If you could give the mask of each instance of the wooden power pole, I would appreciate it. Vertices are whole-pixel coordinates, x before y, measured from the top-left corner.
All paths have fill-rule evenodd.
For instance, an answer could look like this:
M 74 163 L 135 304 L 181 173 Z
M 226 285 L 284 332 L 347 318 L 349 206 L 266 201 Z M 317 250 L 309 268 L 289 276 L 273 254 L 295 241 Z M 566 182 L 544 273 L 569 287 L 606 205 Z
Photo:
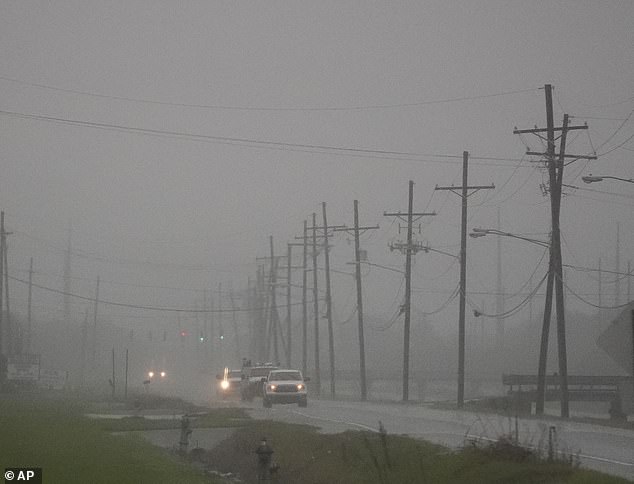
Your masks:
M 401 212 L 392 213 L 384 212 L 384 216 L 396 217 L 407 223 L 407 240 L 405 244 L 401 242 L 389 245 L 390 250 L 399 250 L 406 255 L 405 288 L 405 302 L 403 308 L 405 314 L 404 321 L 403 370 L 402 383 L 402 400 L 406 402 L 409 398 L 409 370 L 410 348 L 410 328 L 411 306 L 411 267 L 412 255 L 414 255 L 419 251 L 424 249 L 423 245 L 419 243 L 413 243 L 412 238 L 413 222 L 424 216 L 433 216 L 437 213 L 413 213 L 413 192 L 414 182 L 410 179 L 409 184 L 408 211 L 404 214 Z
M 461 238 L 460 261 L 460 285 L 459 314 L 459 320 L 458 377 L 457 404 L 458 408 L 462 408 L 464 404 L 465 364 L 465 326 L 466 294 L 466 270 L 467 254 L 466 250 L 467 238 L 467 220 L 468 196 L 482 189 L 495 189 L 493 184 L 485 186 L 468 186 L 468 164 L 469 152 L 463 151 L 463 182 L 461 187 L 442 187 L 436 186 L 435 190 L 447 190 L 457 194 L 461 197 L 462 206 L 461 215 Z M 460 194 L 455 190 L 461 190 Z
M 551 235 L 549 269 L 547 283 L 545 307 L 540 347 L 540 356 L 538 368 L 538 379 L 536 409 L 538 415 L 543 414 L 545 394 L 545 382 L 552 299 L 552 294 L 554 289 L 557 318 L 557 338 L 561 402 L 561 418 L 569 418 L 569 403 L 566 338 L 565 333 L 565 319 L 563 285 L 563 265 L 561 247 L 560 224 L 560 215 L 564 164 L 565 158 L 584 159 L 596 159 L 596 156 L 573 155 L 566 154 L 566 139 L 568 131 L 587 129 L 587 125 L 573 126 L 568 126 L 568 115 L 564 113 L 563 127 L 554 127 L 552 88 L 551 84 L 545 84 L 546 115 L 547 127 L 521 130 L 514 129 L 514 134 L 532 133 L 542 137 L 541 133 L 546 133 L 547 149 L 545 153 L 526 151 L 527 155 L 540 156 L 544 158 L 549 172 L 549 187 L 551 206 Z M 555 131 L 560 131 L 560 154 L 556 155 Z
M 360 384 L 361 400 L 366 402 L 367 396 L 366 366 L 365 357 L 365 349 L 364 328 L 363 315 L 362 292 L 361 269 L 360 234 L 373 229 L 378 229 L 380 226 L 364 227 L 359 227 L 358 206 L 358 201 L 354 199 L 354 227 L 352 231 L 354 236 L 355 244 L 355 275 L 356 281 L 357 303 L 358 327 L 359 353 Z M 344 230 L 350 232 L 349 228 L 337 229 L 338 230 Z

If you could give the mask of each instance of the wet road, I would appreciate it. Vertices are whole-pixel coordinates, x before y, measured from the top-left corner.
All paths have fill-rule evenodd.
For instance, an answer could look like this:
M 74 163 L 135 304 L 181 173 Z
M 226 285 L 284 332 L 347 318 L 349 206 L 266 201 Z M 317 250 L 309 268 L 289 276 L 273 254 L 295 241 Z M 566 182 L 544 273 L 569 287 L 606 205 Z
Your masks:
M 380 420 L 388 433 L 403 434 L 456 448 L 462 445 L 466 439 L 495 439 L 504 434 L 515 434 L 515 420 L 498 415 L 439 410 L 419 405 L 407 405 L 396 403 L 343 402 L 339 401 L 311 400 L 308 408 L 299 408 L 295 405 L 277 405 L 270 409 L 262 408 L 260 400 L 248 404 L 238 403 L 248 408 L 252 418 L 280 420 L 291 423 L 310 424 L 321 428 L 323 432 L 334 433 L 351 429 L 378 430 Z M 556 420 L 531 419 L 518 419 L 517 430 L 520 443 L 542 448 L 546 452 L 548 445 L 549 428 L 553 427 L 556 434 L 556 449 L 568 455 L 578 455 L 582 466 L 634 480 L 634 431 Z

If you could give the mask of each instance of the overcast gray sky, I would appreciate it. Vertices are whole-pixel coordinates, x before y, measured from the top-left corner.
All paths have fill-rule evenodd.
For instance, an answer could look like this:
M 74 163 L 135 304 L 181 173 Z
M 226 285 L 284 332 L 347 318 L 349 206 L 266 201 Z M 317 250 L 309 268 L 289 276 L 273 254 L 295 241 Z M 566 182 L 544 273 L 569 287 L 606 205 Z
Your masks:
M 614 269 L 616 223 L 620 223 L 622 271 L 634 250 L 634 188 L 618 181 L 584 185 L 580 176 L 592 173 L 634 178 L 634 1 L 422 1 L 398 2 L 328 1 L 209 2 L 205 1 L 40 2 L 3 0 L 0 4 L 0 202 L 10 235 L 10 269 L 18 278 L 25 278 L 29 257 L 34 257 L 39 284 L 62 289 L 63 254 L 69 222 L 73 231 L 73 292 L 92 296 L 96 276 L 102 276 L 101 298 L 133 304 L 190 307 L 202 296 L 193 290 L 225 284 L 241 290 L 256 271 L 255 257 L 268 255 L 268 235 L 273 235 L 280 253 L 313 211 L 321 215 L 321 201 L 328 203 L 329 223 L 351 225 L 353 199 L 360 200 L 361 224 L 382 226 L 363 240 L 372 262 L 402 267 L 403 256 L 388 251 L 387 243 L 399 239 L 398 224 L 382 216 L 383 211 L 407 210 L 407 180 L 415 180 L 415 209 L 437 210 L 438 216 L 425 220 L 418 239 L 449 252 L 459 252 L 459 198 L 447 192 L 434 192 L 434 185 L 460 184 L 462 151 L 471 152 L 470 184 L 495 184 L 497 188 L 470 196 L 470 226 L 494 227 L 499 206 L 504 230 L 546 239 L 549 228 L 549 203 L 540 190 L 546 174 L 524 151 L 543 148 L 536 137 L 512 135 L 513 127 L 545 126 L 544 83 L 554 85 L 556 123 L 568 112 L 576 125 L 588 122 L 590 129 L 569 135 L 568 152 L 580 154 L 599 153 L 598 161 L 577 161 L 566 168 L 565 183 L 580 187 L 566 189 L 562 217 L 565 263 L 594 268 L 601 256 L 605 268 Z M 415 306 L 429 312 L 441 306 L 459 281 L 453 258 L 421 253 L 415 266 Z M 495 285 L 495 239 L 469 240 L 469 286 L 474 303 L 493 305 Z M 504 240 L 504 280 L 507 293 L 519 292 L 541 260 L 542 249 L 518 241 Z M 400 275 L 374 268 L 367 273 L 367 312 L 389 317 L 400 302 Z M 352 277 L 336 275 L 336 316 L 342 322 L 354 309 Z M 569 285 L 595 304 L 597 283 L 593 274 L 569 270 Z M 353 248 L 341 235 L 334 240 L 333 265 L 349 272 Z M 109 309 L 117 323 L 125 326 L 158 317 L 147 313 Z M 452 328 L 457 316 L 457 302 L 433 319 Z M 41 294 L 38 309 L 41 318 L 54 306 L 55 298 Z M 25 310 L 24 288 L 16 282 L 14 308 Z M 594 309 L 571 296 L 567 299 L 576 309 L 589 312 Z M 535 273 L 535 283 L 546 271 L 545 258 Z M 180 291 L 138 286 L 179 287 Z M 506 308 L 522 299 L 508 297 Z

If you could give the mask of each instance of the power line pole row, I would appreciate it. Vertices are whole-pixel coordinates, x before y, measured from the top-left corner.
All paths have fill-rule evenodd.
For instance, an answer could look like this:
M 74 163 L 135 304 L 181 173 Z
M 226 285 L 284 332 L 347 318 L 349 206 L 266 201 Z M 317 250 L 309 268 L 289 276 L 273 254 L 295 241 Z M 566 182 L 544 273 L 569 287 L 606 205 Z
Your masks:
M 330 231 L 345 227 L 344 225 L 328 225 L 327 218 L 326 202 L 322 202 L 322 210 L 323 222 L 322 231 L 323 249 L 325 261 L 326 318 L 328 325 L 329 360 L 330 378 L 330 394 L 333 399 L 336 394 L 335 380 L 336 382 L 335 367 L 334 329 L 333 326 L 333 306 L 331 292 L 329 253 L 329 242 Z M 313 225 L 314 235 L 317 227 Z M 315 271 L 317 270 L 315 263 Z

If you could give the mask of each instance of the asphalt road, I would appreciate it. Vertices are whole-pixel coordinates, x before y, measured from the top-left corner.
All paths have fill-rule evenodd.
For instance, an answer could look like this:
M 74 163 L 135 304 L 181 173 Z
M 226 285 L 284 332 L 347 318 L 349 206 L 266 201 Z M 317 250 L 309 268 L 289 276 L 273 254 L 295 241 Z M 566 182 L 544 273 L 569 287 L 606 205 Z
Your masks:
M 308 408 L 299 408 L 295 405 L 276 405 L 271 409 L 262 408 L 260 399 L 253 402 L 238 404 L 248 408 L 253 418 L 278 420 L 293 423 L 310 424 L 321 428 L 321 432 L 332 433 L 353 429 L 378 431 L 380 421 L 388 433 L 403 434 L 456 448 L 461 446 L 468 439 L 495 439 L 504 434 L 515 434 L 515 420 L 498 415 L 439 410 L 420 405 L 393 403 L 348 402 L 319 400 L 310 400 Z M 556 449 L 568 455 L 578 455 L 582 466 L 588 468 L 634 480 L 634 432 L 626 430 L 558 420 L 518 419 L 517 428 L 520 443 L 547 449 L 549 428 L 553 426 L 556 433 Z

